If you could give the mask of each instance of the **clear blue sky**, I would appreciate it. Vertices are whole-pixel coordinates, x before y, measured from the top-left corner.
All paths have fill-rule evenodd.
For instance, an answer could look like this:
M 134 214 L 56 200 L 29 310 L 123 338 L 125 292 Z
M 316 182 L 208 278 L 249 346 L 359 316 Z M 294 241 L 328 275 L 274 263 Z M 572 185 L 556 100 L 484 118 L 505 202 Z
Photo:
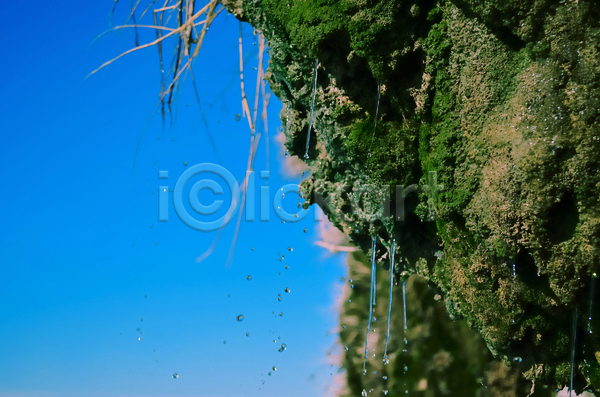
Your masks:
M 86 80 L 86 75 L 107 60 L 134 45 L 133 32 L 112 32 L 93 42 L 109 25 L 113 0 L 85 2 L 71 0 L 58 2 L 1 2 L 0 11 L 5 17 L 0 74 L 4 77 L 0 108 L 1 153 L 0 162 L 4 192 L 0 197 L 3 224 L 0 228 L 0 396 L 17 396 L 319 396 L 336 370 L 326 363 L 326 351 L 334 345 L 336 336 L 328 331 L 337 326 L 335 286 L 345 274 L 342 255 L 324 258 L 324 250 L 312 244 L 318 237 L 310 217 L 296 224 L 282 224 L 272 212 L 270 222 L 242 223 L 235 258 L 230 269 L 225 264 L 234 227 L 230 223 L 212 257 L 199 264 L 194 260 L 208 248 L 217 233 L 203 233 L 188 228 L 175 216 L 172 206 L 169 222 L 157 222 L 157 197 L 159 169 L 170 171 L 169 186 L 190 165 L 211 161 L 228 168 L 239 181 L 244 175 L 250 139 L 246 121 L 235 122 L 235 115 L 241 112 L 237 50 L 238 21 L 223 14 L 212 27 L 194 69 L 207 122 L 219 154 L 214 152 L 189 83 L 181 92 L 173 125 L 163 129 L 160 115 L 154 112 L 159 91 L 157 53 L 154 48 L 131 54 Z M 280 170 L 284 156 L 274 148 L 273 137 L 278 131 L 281 104 L 273 95 L 269 109 L 271 189 L 301 180 L 283 178 Z M 267 158 L 262 144 L 255 163 L 257 172 L 266 169 Z M 123 24 L 130 5 L 122 4 L 112 24 Z M 253 63 L 251 27 L 246 26 L 246 51 Z M 247 68 L 248 82 L 253 81 L 251 65 Z M 285 352 L 277 352 L 283 342 L 289 346 Z M 245 316 L 243 323 L 235 321 L 239 313 Z M 296 199 L 285 199 L 292 207 Z

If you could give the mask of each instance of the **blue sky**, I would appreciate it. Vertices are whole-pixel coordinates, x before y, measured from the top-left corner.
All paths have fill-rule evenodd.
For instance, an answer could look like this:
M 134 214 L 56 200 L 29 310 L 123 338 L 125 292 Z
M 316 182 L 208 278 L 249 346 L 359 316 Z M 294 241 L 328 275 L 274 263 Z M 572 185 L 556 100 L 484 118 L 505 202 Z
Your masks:
M 86 79 L 89 72 L 134 44 L 132 32 L 113 32 L 93 40 L 110 27 L 111 0 L 92 2 L 69 1 L 45 3 L 2 2 L 0 10 L 7 17 L 5 34 L 0 37 L 4 58 L 0 65 L 5 87 L 0 98 L 2 150 L 0 158 L 5 193 L 0 198 L 2 221 L 0 236 L 0 396 L 293 396 L 322 395 L 336 369 L 327 364 L 326 351 L 335 345 L 337 316 L 333 308 L 345 273 L 343 256 L 326 256 L 323 249 L 313 244 L 319 237 L 311 216 L 296 224 L 282 224 L 272 212 L 270 222 L 242 223 L 232 267 L 225 266 L 234 226 L 227 227 L 214 254 L 199 264 L 194 260 L 211 245 L 216 233 L 203 233 L 188 228 L 176 216 L 171 205 L 169 222 L 157 222 L 159 170 L 169 170 L 169 187 L 187 167 L 207 161 L 225 166 L 239 181 L 244 175 L 250 140 L 247 122 L 234 120 L 241 108 L 237 51 L 238 21 L 222 14 L 212 27 L 194 68 L 205 117 L 219 153 L 213 150 L 190 84 L 183 86 L 172 123 L 163 128 L 160 114 L 155 112 L 159 89 L 157 53 L 154 48 L 133 53 Z M 269 109 L 270 159 L 265 156 L 264 135 L 256 160 L 256 171 L 265 170 L 269 161 L 271 193 L 287 183 L 298 183 L 301 177 L 287 178 L 280 172 L 284 158 L 273 139 L 280 125 L 281 103 L 272 95 Z M 252 29 L 245 25 L 245 50 L 253 63 Z M 120 5 L 112 24 L 124 23 L 129 5 Z M 251 102 L 254 80 L 250 64 L 246 71 Z M 293 210 L 296 199 L 287 197 L 285 203 Z M 286 352 L 277 352 L 283 342 L 288 346 Z M 268 182 L 257 178 L 257 188 Z M 242 322 L 235 321 L 239 313 L 245 316 Z

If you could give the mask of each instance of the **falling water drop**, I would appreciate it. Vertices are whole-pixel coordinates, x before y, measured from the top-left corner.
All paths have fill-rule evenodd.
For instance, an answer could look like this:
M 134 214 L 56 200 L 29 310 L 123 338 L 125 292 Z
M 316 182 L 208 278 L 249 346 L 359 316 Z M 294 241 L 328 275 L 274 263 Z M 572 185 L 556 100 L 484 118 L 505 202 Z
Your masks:
M 272 367 L 273 371 L 277 371 L 277 370 L 276 366 L 274 366 Z
M 187 166 L 187 162 L 184 161 L 183 164 L 185 166 Z
M 244 316 L 242 315 L 238 315 L 237 317 L 237 321 L 240 322 L 244 320 Z
M 394 268 L 395 248 L 395 240 L 393 240 L 392 245 L 391 261 L 390 268 L 390 293 L 388 313 L 387 332 L 387 336 L 385 345 L 384 356 L 384 360 L 388 361 L 387 360 L 387 351 L 390 334 L 390 324 L 392 304 L 392 298 L 393 286 L 394 276 L 393 272 Z
M 367 392 L 366 389 L 363 389 L 362 394 L 361 392 L 361 396 L 365 397 L 367 396 Z
M 369 316 L 367 332 L 366 340 L 365 345 L 365 353 L 363 365 L 363 374 L 366 374 L 366 363 L 368 356 L 368 342 L 371 322 L 372 318 L 373 308 L 373 298 L 375 286 L 374 283 L 376 267 L 375 263 L 376 245 L 376 236 L 373 237 L 372 262 L 372 268 L 371 291 L 371 297 L 369 301 L 370 303 Z
M 291 247 L 286 248 L 289 250 L 287 251 L 293 252 L 293 248 Z
M 248 275 L 247 278 L 248 281 L 251 281 L 252 280 L 252 276 L 250 275 Z
M 310 136 L 313 122 L 314 106 L 315 102 L 317 85 L 318 67 L 319 62 L 320 61 L 316 60 L 315 67 L 315 76 L 312 103 L 310 117 L 310 122 L 308 127 L 308 131 L 306 147 L 306 151 L 304 157 L 306 162 L 309 157 L 308 154 L 310 142 Z
M 248 338 L 249 336 L 249 332 L 246 332 L 245 336 L 246 335 Z
M 235 120 L 237 121 L 241 121 L 242 118 L 241 113 L 240 115 L 239 113 L 235 115 Z
M 172 377 L 174 378 L 172 379 L 178 379 L 178 373 L 173 373 Z
M 285 288 L 284 292 L 286 293 L 290 293 L 291 292 L 290 288 Z

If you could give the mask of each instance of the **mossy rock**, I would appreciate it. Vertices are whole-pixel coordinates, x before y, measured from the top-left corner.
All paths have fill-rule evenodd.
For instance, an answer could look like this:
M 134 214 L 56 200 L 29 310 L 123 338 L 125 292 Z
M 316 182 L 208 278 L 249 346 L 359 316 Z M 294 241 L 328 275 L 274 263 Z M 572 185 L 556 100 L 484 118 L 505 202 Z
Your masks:
M 407 265 L 397 271 L 425 276 L 441 290 L 454 318 L 462 318 L 479 332 L 492 354 L 521 371 L 527 378 L 555 387 L 565 384 L 565 368 L 570 366 L 573 317 L 576 325 L 575 383 L 577 391 L 600 388 L 596 356 L 600 346 L 595 330 L 599 330 L 598 290 L 592 287 L 595 273 L 599 273 L 600 221 L 600 5 L 596 2 L 438 0 L 434 1 L 365 0 L 245 1 L 222 1 L 236 16 L 264 32 L 270 44 L 269 80 L 273 90 L 284 103 L 283 120 L 289 115 L 290 129 L 286 144 L 292 155 L 304 156 L 313 90 L 315 59 L 320 59 L 313 126 L 309 154 L 311 177 L 302 184 L 310 203 L 322 196 L 328 203 L 324 209 L 331 221 L 367 253 L 375 235 L 382 243 L 376 257 L 384 255 L 395 238 L 397 261 Z M 395 185 L 420 185 L 419 190 L 406 196 L 402 223 L 394 205 L 386 212 L 384 199 L 388 191 L 392 204 L 397 201 Z M 430 175 L 435 175 L 439 188 L 435 204 L 428 186 Z M 372 199 L 356 199 L 369 191 Z M 430 215 L 434 203 L 435 222 Z

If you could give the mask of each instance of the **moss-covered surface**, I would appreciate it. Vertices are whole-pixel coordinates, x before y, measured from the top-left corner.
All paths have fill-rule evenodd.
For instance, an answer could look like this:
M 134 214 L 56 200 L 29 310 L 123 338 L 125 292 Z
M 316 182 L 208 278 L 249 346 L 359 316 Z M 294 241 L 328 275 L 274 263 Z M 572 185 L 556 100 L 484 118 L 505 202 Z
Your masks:
M 268 76 L 273 90 L 284 102 L 283 120 L 289 111 L 290 124 L 287 145 L 291 153 L 303 157 L 307 138 L 315 59 L 319 60 L 314 127 L 309 150 L 311 176 L 303 185 L 310 198 L 320 193 L 330 201 L 325 211 L 333 222 L 367 253 L 375 234 L 388 246 L 393 238 L 398 245 L 396 262 L 403 258 L 404 271 L 420 274 L 442 289 L 452 316 L 461 317 L 480 333 L 492 354 L 523 372 L 526 378 L 561 388 L 568 381 L 573 314 L 577 312 L 576 387 L 600 388 L 600 342 L 591 331 L 600 329 L 600 313 L 589 305 L 599 294 L 590 295 L 593 274 L 599 272 L 600 199 L 600 4 L 591 1 L 507 0 L 369 1 L 365 0 L 241 1 L 222 1 L 237 16 L 263 31 L 269 40 L 271 60 Z M 429 221 L 428 206 L 433 200 L 425 188 L 407 196 L 403 222 L 388 216 L 382 204 L 387 194 L 381 186 L 427 185 L 432 171 L 443 188 L 437 195 L 435 222 Z M 373 134 L 379 85 L 381 90 L 376 130 Z M 392 204 L 391 215 L 399 215 Z

